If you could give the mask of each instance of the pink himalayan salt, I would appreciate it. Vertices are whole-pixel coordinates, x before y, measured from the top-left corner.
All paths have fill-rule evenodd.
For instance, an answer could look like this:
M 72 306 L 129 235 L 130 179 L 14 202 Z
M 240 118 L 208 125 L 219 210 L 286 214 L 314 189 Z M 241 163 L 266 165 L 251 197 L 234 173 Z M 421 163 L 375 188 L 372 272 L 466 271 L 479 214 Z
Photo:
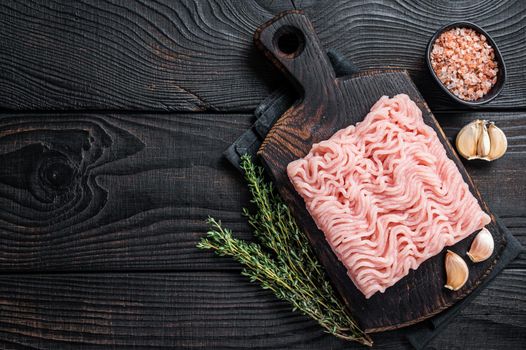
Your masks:
M 431 53 L 431 65 L 436 75 L 446 88 L 458 97 L 464 100 L 473 101 L 481 98 L 490 91 L 497 81 L 497 74 L 499 70 L 495 55 L 494 49 L 488 43 L 485 36 L 469 28 L 453 28 L 442 33 L 435 41 Z

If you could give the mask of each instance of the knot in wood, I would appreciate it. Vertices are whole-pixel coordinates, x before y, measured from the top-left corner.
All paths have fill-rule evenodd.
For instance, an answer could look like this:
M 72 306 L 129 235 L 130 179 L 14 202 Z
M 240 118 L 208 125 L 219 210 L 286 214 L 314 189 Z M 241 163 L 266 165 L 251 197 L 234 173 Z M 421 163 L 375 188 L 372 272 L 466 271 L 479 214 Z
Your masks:
M 40 165 L 38 172 L 41 183 L 51 189 L 59 191 L 67 190 L 71 185 L 77 173 L 76 166 L 63 155 L 58 153 L 50 157 L 46 157 Z

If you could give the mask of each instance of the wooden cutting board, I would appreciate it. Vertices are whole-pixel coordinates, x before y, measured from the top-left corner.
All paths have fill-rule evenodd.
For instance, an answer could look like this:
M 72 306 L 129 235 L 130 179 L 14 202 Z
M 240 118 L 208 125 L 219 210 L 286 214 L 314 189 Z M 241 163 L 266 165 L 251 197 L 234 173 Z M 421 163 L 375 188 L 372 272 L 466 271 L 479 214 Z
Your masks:
M 416 323 L 432 316 L 449 307 L 473 291 L 490 272 L 506 243 L 493 215 L 479 193 L 427 105 L 406 72 L 392 70 L 370 71 L 348 77 L 336 78 L 331 66 L 309 20 L 300 11 L 287 11 L 261 26 L 255 33 L 255 43 L 277 67 L 281 69 L 304 97 L 283 114 L 270 131 L 258 153 L 263 163 L 283 198 L 287 202 L 300 225 L 308 236 L 335 287 L 362 327 L 368 332 L 396 329 Z M 401 93 L 409 95 L 422 111 L 424 121 L 436 131 L 449 156 L 457 165 L 465 180 L 485 211 L 493 218 L 488 228 L 495 238 L 495 251 L 492 257 L 484 262 L 476 264 L 471 263 L 465 254 L 473 240 L 474 234 L 450 248 L 465 258 L 470 270 L 469 280 L 461 290 L 453 292 L 444 288 L 446 279 L 444 267 L 445 250 L 425 262 L 383 293 L 378 293 L 366 300 L 347 275 L 345 268 L 332 251 L 323 234 L 317 227 L 307 211 L 303 200 L 294 189 L 286 174 L 286 164 L 307 154 L 314 143 L 327 139 L 338 130 L 363 120 L 373 104 L 383 95 L 393 96 Z

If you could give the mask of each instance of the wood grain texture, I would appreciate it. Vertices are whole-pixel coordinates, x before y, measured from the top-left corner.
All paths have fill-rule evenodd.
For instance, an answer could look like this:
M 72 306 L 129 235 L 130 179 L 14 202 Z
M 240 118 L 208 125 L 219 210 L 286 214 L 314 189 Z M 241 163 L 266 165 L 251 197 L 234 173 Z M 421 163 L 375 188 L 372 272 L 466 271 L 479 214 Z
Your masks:
M 127 270 L 208 270 L 240 269 L 236 263 L 195 248 L 196 241 L 206 233 L 205 217 L 210 214 L 221 220 L 240 237 L 251 239 L 250 229 L 239 212 L 249 203 L 246 188 L 240 176 L 221 157 L 221 152 L 253 122 L 251 115 L 198 115 L 182 114 L 125 116 L 121 115 L 70 114 L 58 115 L 4 115 L 0 117 L 0 158 L 3 165 L 0 169 L 0 198 L 2 223 L 0 227 L 0 271 L 82 271 Z M 526 246 L 526 180 L 517 164 L 526 164 L 526 114 L 517 112 L 512 113 L 452 112 L 437 115 L 449 139 L 453 139 L 463 125 L 477 118 L 494 119 L 509 137 L 509 151 L 503 158 L 491 163 L 463 162 L 491 209 L 500 216 L 518 239 Z M 107 171 L 99 170 L 99 192 L 108 197 L 102 208 L 71 208 L 66 212 L 66 204 L 79 203 L 79 198 L 57 195 L 55 203 L 42 203 L 37 191 L 31 193 L 30 180 L 35 167 L 42 163 L 36 156 L 33 162 L 22 156 L 22 149 L 45 149 L 67 155 L 75 162 L 81 161 L 78 144 L 97 129 L 99 135 L 114 135 L 111 146 L 103 148 L 107 154 L 120 148 L 116 135 L 125 135 L 143 148 L 135 154 L 105 164 Z M 526 252 L 513 263 L 514 267 L 526 267 Z M 52 222 L 56 212 L 69 217 L 69 222 Z M 48 211 L 29 210 L 38 206 Z M 84 164 L 90 152 L 84 152 Z M 10 158 L 18 163 L 5 161 Z
M 0 8 L 0 109 L 126 109 L 192 111 L 209 109 L 250 110 L 270 92 L 276 81 L 276 74 L 268 74 L 268 67 L 253 48 L 252 35 L 258 25 L 272 17 L 271 11 L 281 10 L 267 1 L 199 1 L 195 0 L 173 1 L 162 0 L 150 1 L 84 1 L 74 2 L 55 0 L 9 1 L 2 1 Z
M 422 321 L 447 308 L 473 291 L 490 272 L 506 244 L 503 231 L 491 213 L 425 102 L 405 72 L 368 71 L 348 77 L 336 78 L 323 49 L 306 16 L 302 12 L 293 11 L 279 15 L 259 28 L 254 36 L 256 44 L 276 66 L 282 70 L 303 96 L 298 102 L 284 113 L 271 129 L 260 148 L 258 153 L 275 185 L 308 237 L 336 289 L 362 327 L 368 332 L 376 332 L 400 328 Z M 363 120 L 373 104 L 383 95 L 393 96 L 402 93 L 407 94 L 421 110 L 424 122 L 435 130 L 449 158 L 454 161 L 464 179 L 482 207 L 492 218 L 492 222 L 486 226 L 493 235 L 496 250 L 490 259 L 475 265 L 470 265 L 470 273 L 466 285 L 455 293 L 444 288 L 445 274 L 443 266 L 446 249 L 421 264 L 416 271 L 411 269 L 406 276 L 382 293 L 376 293 L 367 300 L 348 277 L 347 270 L 332 249 L 305 207 L 305 203 L 294 188 L 287 175 L 287 167 L 290 162 L 306 155 L 314 144 L 327 139 L 339 130 Z M 299 43 L 297 50 L 291 53 L 286 51 L 279 45 L 283 35 L 294 35 Z M 458 253 L 467 251 L 474 237 L 470 236 L 449 248 Z
M 105 349 L 186 348 L 338 349 L 363 348 L 324 334 L 314 322 L 289 310 L 289 306 L 240 276 L 238 264 L 194 247 L 207 230 L 202 219 L 208 215 L 218 217 L 241 238 L 252 237 L 240 211 L 249 199 L 240 176 L 221 159 L 221 151 L 253 122 L 250 114 L 102 114 L 86 113 L 36 114 L 0 113 L 0 349 Z M 307 8 L 326 48 L 337 48 L 363 68 L 390 66 L 408 68 L 435 108 L 456 108 L 429 86 L 420 56 L 425 38 L 452 13 L 454 19 L 472 19 L 494 33 L 511 71 L 508 89 L 489 108 L 521 108 L 525 105 L 524 3 L 517 1 L 442 2 L 374 1 L 255 0 L 239 1 L 144 0 L 124 1 L 5 0 L 0 3 L 0 109 L 27 110 L 117 110 L 188 111 L 217 110 L 250 112 L 269 92 L 284 81 L 252 46 L 252 33 L 259 24 L 289 6 Z M 427 349 L 520 349 L 526 341 L 525 286 L 526 251 L 443 332 Z M 460 126 L 477 117 L 486 115 L 513 136 L 507 156 L 491 164 L 464 163 L 487 202 L 522 243 L 526 246 L 526 179 L 522 170 L 526 161 L 526 113 L 461 113 L 448 111 L 437 116 L 449 137 L 454 137 Z M 409 344 L 394 332 L 375 336 L 376 349 L 409 349 Z M 119 270 L 129 273 L 104 273 Z
M 526 108 L 526 72 L 523 68 L 526 64 L 526 56 L 522 48 L 526 39 L 526 3 L 519 0 L 493 1 L 489 0 L 471 1 L 444 1 L 424 0 L 415 2 L 410 0 L 378 0 L 362 2 L 351 0 L 323 1 L 301 1 L 295 0 L 296 7 L 303 9 L 309 17 L 324 47 L 338 50 L 350 59 L 360 68 L 383 68 L 387 67 L 407 69 L 432 109 L 450 108 L 455 104 L 435 84 L 425 66 L 424 55 L 427 42 L 439 27 L 455 21 L 471 21 L 486 29 L 495 40 L 503 55 L 508 69 L 508 77 L 505 88 L 500 96 L 486 106 L 490 108 Z
M 89 0 L 78 2 L 34 0 L 24 1 L 7 0 L 0 7 L 0 108 L 22 110 L 53 109 L 104 109 L 197 111 L 206 109 L 244 111 L 252 110 L 275 87 L 283 82 L 253 47 L 251 37 L 255 28 L 278 12 L 287 8 L 304 8 L 311 19 L 324 47 L 339 50 L 361 68 L 394 67 L 408 69 L 432 108 L 450 108 L 451 102 L 433 84 L 424 64 L 423 57 L 426 41 L 440 25 L 453 20 L 471 20 L 485 28 L 495 37 L 508 65 L 509 77 L 504 93 L 487 107 L 494 108 L 513 108 L 526 107 L 526 78 L 523 68 L 526 64 L 522 44 L 526 39 L 526 4 L 520 0 L 463 2 L 451 0 L 438 3 L 434 1 L 379 0 L 363 2 L 354 0 L 322 1 L 255 0 L 239 1 L 218 0 L 210 1 L 187 0 L 174 2 L 166 0 L 144 1 L 101 1 Z
M 355 344 L 345 342 L 326 334 L 312 321 L 290 310 L 289 305 L 276 300 L 269 292 L 261 289 L 236 273 L 201 272 L 197 273 L 137 274 L 85 274 L 0 276 L 0 347 L 11 349 L 58 349 L 132 349 L 184 347 L 189 348 L 245 348 L 272 349 L 336 349 L 363 348 Z M 523 343 L 526 339 L 525 316 L 523 312 L 526 302 L 519 294 L 526 286 L 526 273 L 522 270 L 508 270 L 500 276 L 432 343 L 428 349 L 498 349 Z M 409 349 L 409 344 L 394 332 L 374 336 L 376 349 Z
M 0 229 L 0 271 L 43 270 L 75 270 L 172 269 L 178 267 L 200 269 L 206 266 L 226 267 L 220 260 L 211 260 L 204 254 L 198 254 L 195 244 L 207 229 L 205 220 L 208 215 L 218 217 L 235 230 L 248 233 L 247 225 L 241 218 L 241 203 L 248 202 L 239 174 L 222 159 L 221 152 L 253 122 L 249 115 L 82 115 L 67 114 L 58 116 L 44 115 L 33 116 L 21 115 L 0 117 Z

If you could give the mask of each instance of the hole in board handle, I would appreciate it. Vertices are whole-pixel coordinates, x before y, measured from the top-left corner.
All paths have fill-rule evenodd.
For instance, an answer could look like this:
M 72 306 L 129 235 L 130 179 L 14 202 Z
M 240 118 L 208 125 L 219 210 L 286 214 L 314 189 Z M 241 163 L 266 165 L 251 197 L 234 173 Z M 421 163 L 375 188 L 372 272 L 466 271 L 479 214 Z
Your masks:
M 289 25 L 285 25 L 277 30 L 273 37 L 273 42 L 274 46 L 278 48 L 278 53 L 285 58 L 294 58 L 300 55 L 304 49 L 305 43 L 305 37 L 302 31 L 295 27 Z

